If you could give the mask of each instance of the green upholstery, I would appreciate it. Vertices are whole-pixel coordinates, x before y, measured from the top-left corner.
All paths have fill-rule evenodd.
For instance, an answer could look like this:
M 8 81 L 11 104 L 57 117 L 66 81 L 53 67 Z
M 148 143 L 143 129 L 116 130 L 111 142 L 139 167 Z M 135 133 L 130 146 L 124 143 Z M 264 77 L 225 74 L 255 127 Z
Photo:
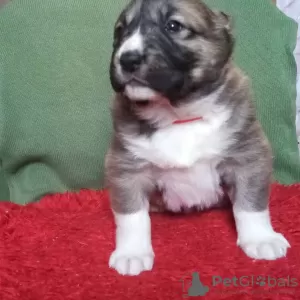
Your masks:
M 15 0 L 1 8 L 0 14 L 0 166 L 3 170 L 0 174 L 0 199 L 23 203 L 37 200 L 45 194 L 85 188 L 99 189 L 103 187 L 103 178 L 104 156 L 108 145 L 111 132 L 111 124 L 109 112 L 109 103 L 113 94 L 110 86 L 108 69 L 112 46 L 112 35 L 113 25 L 118 14 L 127 1 L 121 0 L 42 0 Z M 300 180 L 300 169 L 295 128 L 296 66 L 292 56 L 296 33 L 296 24 L 281 14 L 268 1 L 256 0 L 247 1 L 233 0 L 207 0 L 210 4 L 234 16 L 237 40 L 235 58 L 237 62 L 252 78 L 259 116 L 274 148 L 274 175 L 276 180 L 282 183 L 289 184 Z M 9 200 L 6 192 L 4 179 L 8 184 L 10 195 Z

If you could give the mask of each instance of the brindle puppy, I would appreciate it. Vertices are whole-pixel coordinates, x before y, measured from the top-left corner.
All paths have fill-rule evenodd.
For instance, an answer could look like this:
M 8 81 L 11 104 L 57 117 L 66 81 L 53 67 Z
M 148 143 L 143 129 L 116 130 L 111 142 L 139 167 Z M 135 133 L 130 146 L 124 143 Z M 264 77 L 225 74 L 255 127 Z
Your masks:
M 110 258 L 109 265 L 121 274 L 136 275 L 143 271 L 152 269 L 154 257 L 151 241 L 149 210 L 150 199 L 157 190 L 161 193 L 163 206 L 170 211 L 177 212 L 193 208 L 206 209 L 221 205 L 224 198 L 224 186 L 228 190 L 233 208 L 238 238 L 237 243 L 250 258 L 273 260 L 286 255 L 289 243 L 281 234 L 274 231 L 270 219 L 268 201 L 272 170 L 272 156 L 269 144 L 257 119 L 248 79 L 233 63 L 231 58 L 234 44 L 229 18 L 224 13 L 213 11 L 198 0 L 133 0 L 122 12 L 116 24 L 110 74 L 112 86 L 116 92 L 112 110 L 114 132 L 111 145 L 106 158 L 106 174 L 116 225 L 116 248 Z

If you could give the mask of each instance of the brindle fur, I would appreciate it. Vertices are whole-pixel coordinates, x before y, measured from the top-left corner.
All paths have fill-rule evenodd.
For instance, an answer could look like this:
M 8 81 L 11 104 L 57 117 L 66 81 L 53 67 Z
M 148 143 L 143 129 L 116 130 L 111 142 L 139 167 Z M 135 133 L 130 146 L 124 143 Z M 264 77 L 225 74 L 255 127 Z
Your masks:
M 124 40 L 138 27 L 144 37 L 146 62 L 140 70 L 138 76 L 146 80 L 153 89 L 158 91 L 168 99 L 175 111 L 185 119 L 195 115 L 205 115 L 207 110 L 224 109 L 230 110 L 231 117 L 224 125 L 224 129 L 230 137 L 228 145 L 216 167 L 224 185 L 229 188 L 231 200 L 245 211 L 261 211 L 267 208 L 272 169 L 272 156 L 270 146 L 257 119 L 251 93 L 251 88 L 248 78 L 233 64 L 232 57 L 234 42 L 229 16 L 212 10 L 198 0 L 133 0 L 121 14 L 116 23 L 116 31 L 114 37 L 114 49 L 111 62 L 110 75 L 112 85 L 117 93 L 112 105 L 113 133 L 111 145 L 106 157 L 106 174 L 107 186 L 110 190 L 112 209 L 120 213 L 129 213 L 137 211 L 148 201 L 156 186 L 152 171 L 154 167 L 150 162 L 134 157 L 126 148 L 124 137 L 141 135 L 150 136 L 163 126 L 142 117 L 137 111 L 142 108 L 122 94 L 125 84 L 116 74 L 114 59 L 116 52 Z M 188 31 L 175 37 L 169 35 L 164 30 L 164 26 L 170 16 L 179 16 L 183 21 Z M 201 103 L 202 99 L 207 99 L 210 95 L 214 95 L 209 102 L 203 100 L 203 107 Z

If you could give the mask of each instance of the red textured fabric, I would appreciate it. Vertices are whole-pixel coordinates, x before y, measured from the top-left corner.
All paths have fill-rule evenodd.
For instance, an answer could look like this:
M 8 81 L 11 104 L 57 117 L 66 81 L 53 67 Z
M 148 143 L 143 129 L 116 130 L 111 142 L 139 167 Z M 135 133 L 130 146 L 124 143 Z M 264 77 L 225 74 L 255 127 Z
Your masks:
M 287 257 L 276 261 L 254 261 L 245 256 L 241 249 L 236 246 L 236 234 L 230 210 L 219 210 L 188 215 L 175 216 L 156 214 L 152 214 L 153 245 L 156 257 L 153 271 L 143 273 L 137 277 L 121 277 L 108 267 L 109 256 L 114 247 L 114 222 L 110 211 L 106 192 L 83 191 L 79 193 L 48 196 L 39 202 L 22 207 L 9 203 L 0 203 L 0 300 L 57 300 L 128 299 L 132 300 L 145 299 L 184 299 L 187 292 L 182 289 L 181 277 L 186 279 L 185 290 L 188 286 L 193 272 L 199 272 L 202 283 L 210 288 L 208 293 L 198 299 L 228 299 L 232 300 L 257 299 L 300 299 L 300 220 L 299 216 L 300 206 L 300 185 L 285 187 L 275 184 L 272 189 L 271 202 L 271 209 L 274 227 L 285 235 L 291 244 Z M 220 276 L 224 279 L 235 277 L 239 279 L 243 276 L 262 276 L 269 277 L 270 284 L 274 284 L 274 279 L 282 285 L 284 280 L 286 286 L 261 286 L 257 285 L 245 287 L 231 284 L 212 286 L 212 276 Z M 297 286 L 292 287 L 293 279 Z M 241 281 L 245 286 L 248 281 Z

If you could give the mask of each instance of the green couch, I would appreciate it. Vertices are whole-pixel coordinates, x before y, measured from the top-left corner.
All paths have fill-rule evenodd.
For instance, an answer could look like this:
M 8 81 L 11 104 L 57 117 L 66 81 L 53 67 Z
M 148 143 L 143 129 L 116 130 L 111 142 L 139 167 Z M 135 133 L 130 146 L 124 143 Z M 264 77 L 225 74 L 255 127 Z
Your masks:
M 86 188 L 99 189 L 103 187 L 103 178 L 104 156 L 110 139 L 111 127 L 109 104 L 113 94 L 109 81 L 108 70 L 112 46 L 113 25 L 126 0 L 42 0 L 14 0 L 0 9 L 0 200 L 8 200 L 22 204 L 38 200 L 46 194 Z M 293 55 L 297 27 L 295 23 L 283 15 L 267 0 L 242 1 L 238 0 L 208 0 L 210 5 L 227 13 L 233 17 L 236 39 L 235 61 L 251 76 L 259 117 L 272 144 L 274 155 L 274 179 L 284 184 L 291 184 L 300 180 L 300 166 L 295 127 L 296 67 Z

